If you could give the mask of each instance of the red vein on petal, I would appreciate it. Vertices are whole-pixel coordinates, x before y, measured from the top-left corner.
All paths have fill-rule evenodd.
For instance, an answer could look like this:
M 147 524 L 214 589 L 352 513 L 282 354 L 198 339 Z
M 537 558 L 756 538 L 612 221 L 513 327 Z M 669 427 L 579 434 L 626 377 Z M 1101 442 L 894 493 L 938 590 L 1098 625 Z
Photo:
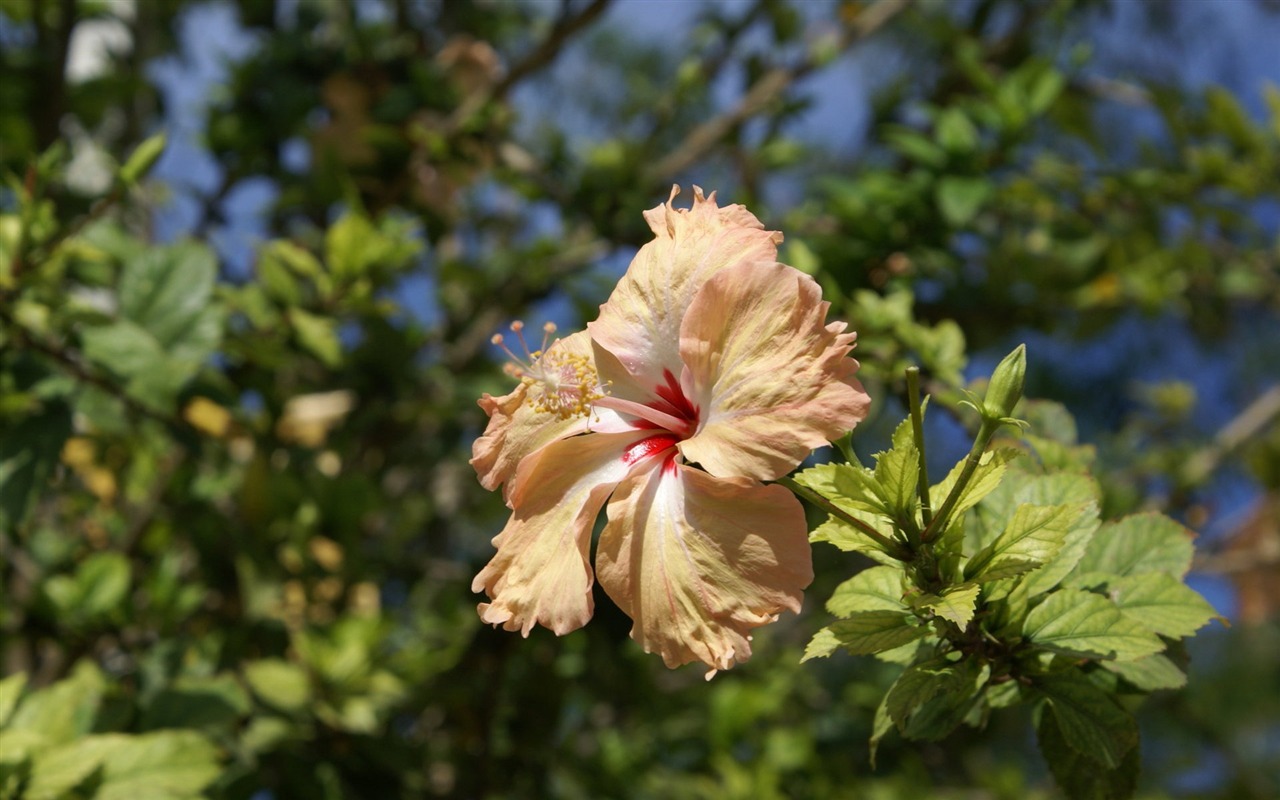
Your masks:
M 649 421 L 672 433 L 685 437 L 689 436 L 693 431 L 694 425 L 691 420 L 683 419 L 644 404 L 615 397 L 607 396 L 595 401 L 595 405 L 635 416 Z

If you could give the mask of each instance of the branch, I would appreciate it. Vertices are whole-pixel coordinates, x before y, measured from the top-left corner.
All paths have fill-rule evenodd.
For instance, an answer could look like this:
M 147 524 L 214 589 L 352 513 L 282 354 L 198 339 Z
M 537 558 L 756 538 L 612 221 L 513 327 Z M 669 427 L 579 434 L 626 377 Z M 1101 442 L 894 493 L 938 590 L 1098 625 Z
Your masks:
M 607 253 L 605 243 L 587 233 L 581 236 L 570 233 L 565 237 L 566 246 L 546 264 L 547 275 L 544 280 L 535 285 L 517 279 L 506 282 L 489 296 L 483 308 L 475 307 L 461 311 L 457 329 L 451 325 L 441 340 L 446 343 L 440 361 L 454 369 L 460 369 L 474 359 L 487 345 L 493 333 L 503 325 L 506 316 L 547 295 L 564 278 L 577 272 Z
M 1184 479 L 1193 485 L 1203 482 L 1223 459 L 1244 444 L 1258 436 L 1280 415 L 1280 386 L 1275 386 L 1257 398 L 1219 431 L 1210 444 L 1187 460 L 1183 473 Z
M 1280 555 L 1275 542 L 1265 541 L 1254 546 L 1240 550 L 1217 553 L 1197 553 L 1194 559 L 1192 569 L 1197 572 L 1209 573 L 1228 576 L 1230 575 L 1265 571 L 1272 567 L 1280 567 Z
M 665 182 L 685 170 L 701 158 L 733 129 L 762 111 L 782 95 L 795 82 L 811 73 L 823 63 L 816 54 L 811 53 L 794 65 L 776 67 L 766 73 L 754 83 L 736 106 L 695 128 L 676 149 L 660 160 L 647 174 L 648 180 L 655 183 Z M 858 14 L 849 26 L 844 28 L 837 43 L 837 51 L 843 51 L 868 38 L 909 6 L 911 0 L 882 0 Z
M 492 92 L 492 98 L 501 98 L 515 85 L 530 75 L 551 63 L 563 48 L 568 39 L 599 17 L 608 7 L 610 0 L 594 0 L 584 9 L 576 15 L 562 14 L 546 37 L 529 53 L 519 62 L 515 64 L 503 79 L 497 83 Z
M 49 358 L 79 382 L 93 386 L 120 400 L 129 412 L 155 421 L 170 427 L 194 430 L 185 420 L 162 413 L 142 403 L 129 395 L 116 383 L 89 367 L 72 351 L 59 345 L 43 341 L 34 335 L 13 317 L 7 308 L 0 306 L 0 323 L 4 324 L 18 347 L 24 346 Z
M 774 483 L 785 487 L 831 516 L 853 527 L 878 544 L 884 553 L 900 561 L 909 562 L 913 557 L 912 552 L 900 542 L 886 536 L 868 524 L 849 513 L 815 491 L 807 488 L 789 476 L 777 479 Z

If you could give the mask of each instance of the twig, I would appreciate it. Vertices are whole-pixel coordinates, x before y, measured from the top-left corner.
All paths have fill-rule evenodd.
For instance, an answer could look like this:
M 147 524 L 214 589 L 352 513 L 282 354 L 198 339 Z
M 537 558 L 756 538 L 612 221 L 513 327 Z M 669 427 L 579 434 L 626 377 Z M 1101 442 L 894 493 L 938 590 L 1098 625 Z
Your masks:
M 124 187 L 117 182 L 116 186 L 110 193 L 93 204 L 89 211 L 58 231 L 52 238 L 35 248 L 30 259 L 33 264 L 38 264 L 48 259 L 67 241 L 82 232 L 84 228 L 101 217 L 123 198 Z
M 17 321 L 7 308 L 0 307 L 0 320 L 9 330 L 16 344 L 20 347 L 25 346 L 51 359 L 79 382 L 93 386 L 120 400 L 130 412 L 172 427 L 187 428 L 192 427 L 185 420 L 167 415 L 144 404 L 129 395 L 113 381 L 93 370 L 69 349 L 40 340 Z
M 911 561 L 913 557 L 906 547 L 899 542 L 887 537 L 863 521 L 845 511 L 820 494 L 804 486 L 790 477 L 783 477 L 774 482 L 787 488 L 828 514 L 853 527 L 876 542 L 887 554 L 896 559 L 905 562 Z
M 951 511 L 967 488 L 968 484 L 977 468 L 981 465 L 981 458 L 995 432 L 1001 427 L 1002 423 L 984 416 L 980 427 L 970 451 L 966 458 L 960 475 L 930 523 L 923 532 L 920 540 L 926 544 L 935 538 L 935 533 L 945 531 Z
M 562 14 L 546 37 L 496 84 L 492 92 L 492 98 L 501 98 L 515 85 L 530 75 L 551 63 L 563 48 L 566 41 L 601 15 L 609 5 L 610 0 L 595 0 L 579 13 L 574 15 Z
M 1194 559 L 1192 569 L 1197 572 L 1211 573 L 1221 575 L 1228 575 L 1263 571 L 1273 567 L 1280 567 L 1280 552 L 1276 552 L 1272 543 L 1261 543 L 1256 546 L 1241 550 L 1215 553 L 1197 553 Z
M 766 73 L 755 82 L 735 107 L 696 127 L 675 150 L 662 159 L 645 176 L 653 183 L 663 182 L 682 172 L 701 158 L 734 128 L 763 110 L 795 82 L 812 72 L 820 65 L 819 59 L 812 54 L 793 65 L 776 67 Z M 842 51 L 870 36 L 909 6 L 911 0 L 882 0 L 856 16 L 851 24 L 844 28 L 837 44 L 837 49 Z
M 1185 480 L 1192 485 L 1198 484 L 1207 478 L 1225 457 L 1266 429 L 1280 414 L 1280 384 L 1259 396 L 1218 432 L 1212 443 L 1187 460 L 1183 473 Z

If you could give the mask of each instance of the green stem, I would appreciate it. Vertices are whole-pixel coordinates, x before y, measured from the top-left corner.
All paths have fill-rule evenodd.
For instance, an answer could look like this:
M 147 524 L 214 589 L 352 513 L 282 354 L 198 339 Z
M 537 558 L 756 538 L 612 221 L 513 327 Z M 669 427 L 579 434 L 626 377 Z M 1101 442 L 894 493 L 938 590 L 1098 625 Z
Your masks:
M 852 446 L 852 429 L 833 442 L 835 446 L 848 463 L 856 465 L 860 463 Z
M 927 468 L 920 398 L 919 368 L 915 366 L 907 367 L 906 374 L 908 401 L 912 423 L 914 437 L 918 452 L 919 468 L 918 490 L 921 503 L 922 522 L 927 530 L 932 520 L 932 513 L 929 492 L 929 481 Z
M 811 503 L 830 515 L 852 526 L 873 540 L 891 557 L 904 562 L 909 562 L 912 558 L 912 553 L 899 542 L 885 536 L 874 528 L 840 508 L 818 493 L 800 484 L 791 477 L 782 477 L 775 482 L 784 486 L 800 497 Z
M 966 458 L 961 474 L 931 522 L 922 534 L 922 542 L 927 543 L 933 538 L 935 533 L 945 530 L 949 515 L 981 462 L 981 458 L 994 434 L 1003 425 L 1001 421 L 984 417 L 971 449 Z

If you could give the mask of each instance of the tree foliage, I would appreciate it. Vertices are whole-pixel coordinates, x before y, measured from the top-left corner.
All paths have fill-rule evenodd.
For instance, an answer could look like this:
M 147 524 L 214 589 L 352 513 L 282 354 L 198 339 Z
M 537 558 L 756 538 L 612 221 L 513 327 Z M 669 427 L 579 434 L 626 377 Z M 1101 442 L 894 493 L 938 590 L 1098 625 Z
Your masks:
M 1274 350 L 1280 340 L 1280 245 L 1272 218 L 1280 172 L 1280 89 L 1255 86 L 1260 103 L 1222 86 L 1193 88 L 1089 46 L 1125 4 L 1082 1 L 707 3 L 662 37 L 629 29 L 628 3 L 138 2 L 14 0 L 0 7 L 0 579 L 0 797 L 563 797 L 1116 796 L 1174 794 L 1208 779 L 1217 796 L 1274 797 L 1280 784 L 1267 743 L 1277 717 L 1274 609 L 1280 443 Z M 794 482 L 825 506 L 813 515 L 816 577 L 803 616 L 761 633 L 754 660 L 706 685 L 697 669 L 669 672 L 627 640 L 628 620 L 599 596 L 596 625 L 559 639 L 540 629 L 524 639 L 481 626 L 469 584 L 507 510 L 476 484 L 466 459 L 485 418 L 474 398 L 507 385 L 488 337 L 515 316 L 588 319 L 645 231 L 641 216 L 678 181 L 717 189 L 787 234 L 781 259 L 816 276 L 837 318 L 851 321 L 874 416 Z M 1237 582 L 1249 612 L 1181 643 L 1218 613 L 1182 581 L 1189 567 Z M 866 131 L 856 149 L 811 131 L 839 86 L 849 102 L 866 86 Z M 1017 341 L 1028 341 L 1024 399 L 1014 407 L 988 367 Z M 1262 498 L 1240 537 L 1191 541 L 1184 526 L 1219 530 L 1242 486 Z M 1149 366 L 1192 353 L 1227 387 L 1212 397 Z M 96 69 L 67 69 L 75 37 L 96 29 L 108 44 Z M 162 78 L 186 69 L 215 85 L 194 106 Z M 199 40 L 222 25 L 236 43 L 211 67 Z M 907 419 L 917 373 L 930 409 L 918 431 Z M 1158 18 L 1128 22 L 1169 40 Z M 253 193 L 272 198 L 244 220 Z M 1176 21 L 1190 4 L 1158 4 Z

